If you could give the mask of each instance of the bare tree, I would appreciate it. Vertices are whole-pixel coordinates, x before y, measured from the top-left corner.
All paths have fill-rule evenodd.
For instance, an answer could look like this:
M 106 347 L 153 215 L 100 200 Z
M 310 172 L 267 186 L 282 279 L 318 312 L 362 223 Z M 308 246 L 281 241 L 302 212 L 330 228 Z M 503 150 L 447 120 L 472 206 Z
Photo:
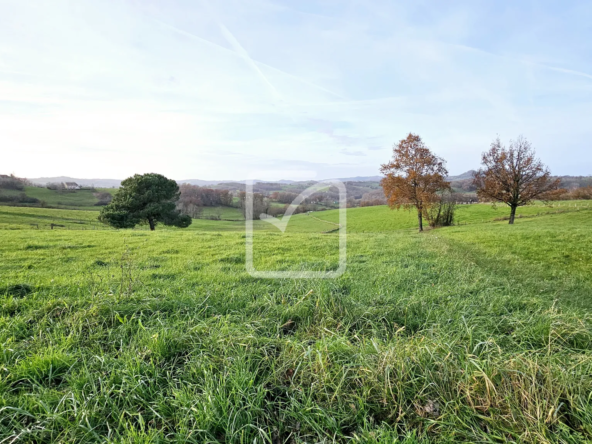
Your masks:
M 473 182 L 477 189 L 478 196 L 482 199 L 507 204 L 511 209 L 509 224 L 514 223 L 517 208 L 528 204 L 536 199 L 547 200 L 557 191 L 560 185 L 560 180 L 552 178 L 549 170 L 540 160 L 535 157 L 535 152 L 527 138 L 520 136 L 515 141 L 511 141 L 508 149 L 503 145 L 498 137 L 491 145 L 490 150 L 482 154 L 482 163 L 484 167 L 476 173 Z

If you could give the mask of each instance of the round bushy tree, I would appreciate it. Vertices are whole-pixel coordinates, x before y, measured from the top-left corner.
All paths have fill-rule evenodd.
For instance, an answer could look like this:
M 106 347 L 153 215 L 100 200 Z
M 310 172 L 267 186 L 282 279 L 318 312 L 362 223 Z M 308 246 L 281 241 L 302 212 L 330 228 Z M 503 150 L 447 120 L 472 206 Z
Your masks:
M 153 231 L 158 223 L 185 228 L 191 224 L 192 220 L 189 216 L 181 214 L 175 207 L 180 195 L 179 188 L 175 181 L 159 174 L 151 173 L 142 175 L 137 174 L 123 181 L 120 188 L 111 202 L 102 209 L 99 216 L 99 220 L 116 228 L 132 228 L 139 224 L 147 223 Z

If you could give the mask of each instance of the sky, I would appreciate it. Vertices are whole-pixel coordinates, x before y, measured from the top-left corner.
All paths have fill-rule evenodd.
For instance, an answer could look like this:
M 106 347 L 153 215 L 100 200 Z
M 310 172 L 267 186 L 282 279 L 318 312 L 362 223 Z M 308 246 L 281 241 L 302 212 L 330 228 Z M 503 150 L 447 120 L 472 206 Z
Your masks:
M 592 3 L 588 1 L 453 1 L 325 0 L 0 0 L 0 173 L 29 177 L 125 178 L 136 173 L 157 172 L 176 179 L 317 179 L 376 175 L 391 156 L 393 144 L 411 132 L 419 134 L 434 152 L 445 159 L 451 175 L 478 168 L 481 154 L 498 135 L 505 142 L 524 134 L 554 174 L 592 175 Z

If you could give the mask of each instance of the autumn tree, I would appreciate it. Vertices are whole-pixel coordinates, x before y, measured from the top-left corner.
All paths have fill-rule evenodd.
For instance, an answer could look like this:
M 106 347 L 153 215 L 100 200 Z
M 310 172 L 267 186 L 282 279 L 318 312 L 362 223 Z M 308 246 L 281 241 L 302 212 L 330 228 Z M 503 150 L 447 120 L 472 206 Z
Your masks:
M 179 188 L 176 182 L 161 175 L 152 173 L 141 175 L 137 174 L 122 181 L 121 186 L 111 202 L 102 209 L 99 216 L 99 220 L 116 228 L 132 228 L 139 224 L 145 223 L 149 225 L 150 230 L 154 230 L 158 223 L 185 228 L 191 224 L 192 220 L 190 216 L 182 214 L 176 209 L 176 203 L 180 197 Z
M 450 185 L 445 179 L 448 173 L 444 165 L 444 161 L 432 153 L 417 134 L 410 134 L 393 147 L 393 159 L 388 163 L 381 166 L 381 173 L 386 176 L 380 181 L 389 206 L 394 209 L 404 208 L 409 210 L 415 208 L 417 212 L 419 231 L 423 231 L 423 218 L 429 208 L 438 201 L 438 192 L 450 189 Z
M 511 210 L 509 224 L 514 223 L 517 208 L 528 204 L 536 199 L 547 200 L 559 189 L 560 179 L 553 179 L 548 169 L 541 161 L 536 158 L 534 149 L 526 138 L 519 136 L 515 141 L 511 141 L 507 149 L 498 138 L 491 144 L 490 150 L 482 154 L 482 168 L 475 173 L 473 182 L 477 189 L 477 194 L 480 199 L 507 204 Z

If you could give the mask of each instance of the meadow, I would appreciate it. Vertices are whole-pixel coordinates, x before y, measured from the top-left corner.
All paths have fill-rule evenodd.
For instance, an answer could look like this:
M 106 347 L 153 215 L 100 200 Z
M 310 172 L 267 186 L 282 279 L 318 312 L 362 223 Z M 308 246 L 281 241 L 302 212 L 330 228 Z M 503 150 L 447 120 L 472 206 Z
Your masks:
M 30 186 L 26 186 L 23 191 L 15 190 L 0 189 L 0 195 L 15 195 L 24 194 L 29 197 L 37 199 L 43 202 L 45 206 L 52 208 L 58 208 L 80 210 L 98 210 L 96 205 L 99 201 L 95 194 L 99 192 L 102 193 L 109 193 L 113 195 L 117 190 L 113 188 L 98 188 L 94 190 L 85 189 L 83 190 L 70 191 L 66 190 L 62 191 L 51 190 L 43 187 Z M 26 206 L 39 206 L 38 202 L 37 204 L 29 204 Z
M 0 266 L 0 442 L 29 442 L 362 443 L 510 442 L 525 443 L 579 443 L 592 441 L 592 208 L 527 206 L 514 226 L 495 220 L 505 217 L 507 211 L 477 204 L 458 207 L 462 225 L 416 233 L 414 214 L 378 207 L 348 209 L 348 271 L 334 280 L 255 279 L 245 272 L 245 226 L 239 222 L 196 220 L 189 229 L 125 230 L 79 229 L 87 220 L 89 229 L 97 212 L 0 207 Z M 256 224 L 256 266 L 274 270 L 329 269 L 336 267 L 336 211 L 294 216 L 285 235 L 263 221 Z M 56 219 L 69 228 L 31 229 L 31 220 L 46 221 Z
M 30 229 L 32 223 L 40 229 L 50 229 L 51 224 L 65 225 L 54 229 L 85 230 L 110 229 L 96 220 L 100 212 L 96 207 L 91 210 L 71 210 L 44 208 L 0 206 L 0 229 Z M 401 210 L 395 212 L 386 206 L 372 206 L 374 207 L 348 208 L 346 214 L 348 232 L 365 232 L 369 233 L 388 232 L 417 227 L 417 217 L 414 212 Z M 192 225 L 187 229 L 201 231 L 244 231 L 245 225 L 241 211 L 237 208 L 223 207 L 220 214 L 215 207 L 205 207 L 202 215 L 204 219 L 194 219 Z M 310 214 L 297 214 L 292 216 L 288 230 L 294 232 L 317 232 L 322 233 L 335 230 L 340 222 L 338 210 L 316 211 Z M 496 222 L 508 218 L 510 213 L 508 206 L 493 207 L 488 204 L 458 205 L 456 212 L 456 224 L 460 225 Z M 591 201 L 560 201 L 549 205 L 541 202 L 518 208 L 517 218 L 526 218 L 544 215 L 584 211 L 592 209 Z M 271 224 L 261 221 L 254 221 L 254 229 L 273 232 L 277 231 Z M 219 214 L 223 220 L 211 220 L 207 218 Z M 138 226 L 134 230 L 148 230 L 147 226 Z M 160 230 L 177 230 L 174 228 L 160 226 Z

